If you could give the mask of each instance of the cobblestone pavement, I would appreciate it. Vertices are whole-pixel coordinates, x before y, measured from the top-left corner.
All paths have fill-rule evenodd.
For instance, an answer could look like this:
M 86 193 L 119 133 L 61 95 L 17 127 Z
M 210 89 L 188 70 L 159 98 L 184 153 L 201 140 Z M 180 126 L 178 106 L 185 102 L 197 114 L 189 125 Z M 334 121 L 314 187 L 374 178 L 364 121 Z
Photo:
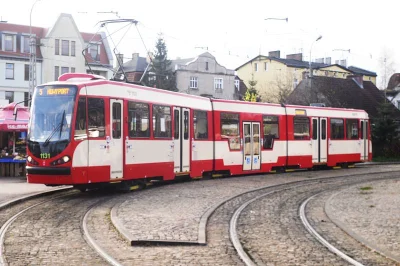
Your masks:
M 400 188 L 400 179 L 395 180 L 378 181 L 352 186 L 339 192 L 334 194 L 326 203 L 325 210 L 329 217 L 341 228 L 357 239 L 373 249 L 377 250 L 394 259 L 400 264 Z
M 281 192 L 275 193 L 251 204 L 244 211 L 239 219 L 238 230 L 243 247 L 258 265 L 265 265 L 271 263 L 274 265 L 348 265 L 348 263 L 332 253 L 328 252 L 326 248 L 309 235 L 303 226 L 298 215 L 298 210 L 299 206 L 305 199 L 314 194 L 324 190 L 337 187 L 337 184 L 353 182 L 357 180 L 361 181 L 365 180 L 365 177 L 354 177 L 352 180 L 344 179 L 339 183 L 337 179 L 334 183 L 308 185 Z M 362 261 L 366 265 L 393 265 L 393 261 L 388 260 L 381 256 L 372 252 L 347 235 L 328 220 L 324 213 L 323 198 L 308 206 L 308 216 L 313 214 L 312 225 L 318 227 L 321 235 L 328 235 L 328 241 L 334 241 L 335 247 L 348 247 L 344 251 L 349 252 L 354 259 Z M 394 174 L 387 174 L 380 177 L 389 177 Z
M 26 212 L 14 222 L 6 233 L 5 238 L 5 249 L 4 253 L 9 265 L 108 265 L 91 248 L 85 241 L 82 235 L 81 228 L 81 221 L 88 207 L 100 198 L 91 199 L 89 195 L 82 195 L 76 194 L 71 196 L 66 196 L 38 206 Z
M 88 229 L 93 238 L 112 256 L 125 265 L 242 265 L 229 239 L 229 222 L 234 210 L 255 193 L 231 200 L 217 208 L 207 223 L 207 246 L 130 246 L 113 226 L 110 221 L 110 209 L 118 205 L 117 214 L 124 227 L 129 229 L 139 239 L 180 239 L 197 240 L 198 224 L 201 216 L 211 207 L 222 201 L 247 190 L 318 177 L 326 177 L 343 175 L 366 174 L 378 171 L 391 171 L 400 170 L 400 166 L 386 166 L 368 167 L 329 171 L 307 171 L 284 174 L 248 176 L 210 180 L 205 180 L 162 186 L 126 194 L 113 195 L 110 201 L 95 207 L 88 218 Z M 6 245 L 5 254 L 15 265 L 66 265 L 102 265 L 106 264 L 83 239 L 81 228 L 82 219 L 88 208 L 105 197 L 87 193 L 64 199 L 57 199 L 51 203 L 35 207 L 14 222 L 6 235 Z M 338 258 L 320 260 L 330 265 Z M 285 244 L 281 242 L 276 248 Z
M 252 189 L 317 177 L 326 177 L 342 175 L 352 175 L 355 173 L 368 173 L 372 171 L 391 171 L 400 169 L 400 165 L 386 165 L 384 166 L 378 166 L 349 169 L 322 171 L 305 171 L 274 175 L 264 175 L 227 178 L 216 180 L 202 180 L 195 182 L 169 185 L 143 191 L 139 193 L 133 193 L 127 196 L 125 202 L 118 206 L 116 211 L 119 222 L 122 226 L 121 230 L 127 231 L 136 240 L 161 240 L 184 241 L 198 241 L 198 228 L 200 219 L 204 212 L 211 208 L 220 202 L 227 199 L 232 196 Z

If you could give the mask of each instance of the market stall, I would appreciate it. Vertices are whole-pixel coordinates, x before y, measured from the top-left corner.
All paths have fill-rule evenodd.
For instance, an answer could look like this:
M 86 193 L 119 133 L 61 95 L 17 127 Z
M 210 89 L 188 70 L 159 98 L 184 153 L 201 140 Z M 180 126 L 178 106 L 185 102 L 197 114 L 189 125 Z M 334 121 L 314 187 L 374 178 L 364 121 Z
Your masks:
M 0 108 L 0 147 L 1 151 L 0 156 L 0 176 L 10 176 L 25 175 L 26 140 L 29 117 L 29 112 L 28 108 L 19 105 L 15 108 L 18 109 L 16 119 L 13 113 L 16 103 L 12 103 L 8 105 Z

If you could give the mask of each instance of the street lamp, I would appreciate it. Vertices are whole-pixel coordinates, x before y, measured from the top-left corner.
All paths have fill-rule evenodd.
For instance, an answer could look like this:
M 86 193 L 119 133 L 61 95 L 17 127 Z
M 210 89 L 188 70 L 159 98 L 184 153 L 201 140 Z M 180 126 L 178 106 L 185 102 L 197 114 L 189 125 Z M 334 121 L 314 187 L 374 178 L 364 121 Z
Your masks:
M 309 66 L 310 71 L 309 76 L 312 77 L 312 65 L 311 60 L 312 62 L 311 58 L 312 60 L 311 56 L 312 52 L 312 48 L 315 42 L 319 41 L 322 37 L 321 34 L 312 44 L 310 50 Z
M 36 0 L 33 4 L 30 11 L 30 22 L 29 31 L 30 29 L 29 38 L 30 52 L 29 59 L 30 57 L 29 74 L 29 80 L 28 99 L 28 107 L 30 107 L 30 101 L 33 88 L 36 85 L 34 80 L 36 77 L 36 67 L 37 66 L 33 64 L 36 64 L 36 60 L 34 60 L 34 55 L 36 52 L 36 42 L 33 41 L 32 34 L 32 25 L 31 20 L 32 22 L 32 12 L 35 5 L 40 0 Z

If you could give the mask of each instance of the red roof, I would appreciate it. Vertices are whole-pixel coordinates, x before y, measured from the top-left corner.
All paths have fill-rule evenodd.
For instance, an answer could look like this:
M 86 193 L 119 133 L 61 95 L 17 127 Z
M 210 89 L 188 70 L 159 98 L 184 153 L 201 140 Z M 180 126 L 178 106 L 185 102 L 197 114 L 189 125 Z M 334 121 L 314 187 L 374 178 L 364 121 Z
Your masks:
M 29 108 L 18 105 L 17 119 L 15 121 L 15 118 L 13 114 L 14 108 L 16 105 L 16 103 L 12 103 L 2 108 L 0 108 L 0 131 L 14 131 L 18 132 L 23 131 L 27 131 L 29 119 L 30 114 L 28 109 Z
M 0 23 L 0 32 L 8 32 L 19 33 L 19 34 L 23 33 L 29 36 L 30 28 L 29 26 L 6 23 Z M 0 50 L 0 56 L 19 57 L 25 57 L 29 60 L 29 53 L 24 53 L 21 49 L 21 39 L 17 38 L 17 42 L 16 52 L 4 51 Z M 100 60 L 94 61 L 88 53 L 85 56 L 89 63 L 99 63 L 108 65 L 110 64 L 105 48 L 104 44 L 100 46 Z M 40 44 L 40 39 L 45 37 L 47 33 L 48 29 L 39 27 L 32 26 L 32 34 L 36 34 L 37 40 L 37 44 Z M 101 34 L 85 33 L 81 32 L 81 36 L 85 42 L 94 41 L 102 41 L 102 37 Z M 42 55 L 39 46 L 37 46 L 36 55 L 38 59 L 42 59 Z M 81 54 L 81 52 L 77 50 L 77 54 Z

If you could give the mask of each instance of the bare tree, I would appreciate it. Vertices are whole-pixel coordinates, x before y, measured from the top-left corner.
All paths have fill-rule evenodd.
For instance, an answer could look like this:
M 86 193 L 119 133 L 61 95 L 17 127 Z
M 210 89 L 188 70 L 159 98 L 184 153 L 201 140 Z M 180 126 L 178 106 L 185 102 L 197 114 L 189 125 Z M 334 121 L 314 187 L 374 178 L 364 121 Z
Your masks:
M 396 64 L 395 59 L 395 55 L 393 50 L 387 47 L 383 47 L 379 58 L 379 74 L 378 78 L 379 80 L 377 83 L 380 89 L 386 89 L 389 81 L 389 78 L 396 72 L 395 67 Z
M 295 75 L 290 71 L 286 71 L 286 73 L 281 73 L 280 75 L 276 75 L 275 78 L 274 82 L 275 88 L 273 95 L 274 97 L 274 101 L 277 103 L 284 103 L 289 95 L 291 94 L 297 82 Z

